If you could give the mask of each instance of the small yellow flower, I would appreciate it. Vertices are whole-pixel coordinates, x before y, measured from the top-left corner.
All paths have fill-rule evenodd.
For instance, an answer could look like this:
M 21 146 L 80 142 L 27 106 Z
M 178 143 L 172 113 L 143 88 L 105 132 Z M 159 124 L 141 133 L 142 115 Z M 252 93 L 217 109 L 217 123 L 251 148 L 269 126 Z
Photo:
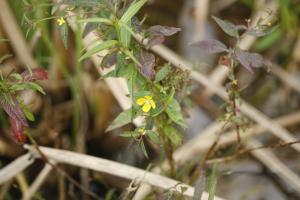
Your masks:
M 238 83 L 238 81 L 237 80 L 233 80 L 232 83 L 232 84 L 237 85 Z
M 156 105 L 153 99 L 152 100 L 152 96 L 144 96 L 144 97 L 137 99 L 136 102 L 138 105 L 143 106 L 142 109 L 142 111 L 147 113 L 148 112 L 149 112 L 151 108 L 154 109 L 156 108 Z
M 57 19 L 57 23 L 60 27 L 61 26 L 66 23 L 65 22 L 65 21 L 63 17 L 59 17 L 61 18 Z
M 145 135 L 146 133 L 145 128 L 141 127 L 143 128 L 139 128 L 138 131 L 141 135 Z

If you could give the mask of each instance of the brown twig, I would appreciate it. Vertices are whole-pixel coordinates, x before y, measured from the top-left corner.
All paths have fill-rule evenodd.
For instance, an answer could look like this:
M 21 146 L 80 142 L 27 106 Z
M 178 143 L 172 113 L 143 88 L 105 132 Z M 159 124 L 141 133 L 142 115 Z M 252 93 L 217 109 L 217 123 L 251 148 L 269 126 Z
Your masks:
M 233 160 L 242 155 L 250 153 L 250 152 L 262 149 L 266 149 L 281 148 L 293 145 L 294 144 L 300 143 L 300 140 L 296 140 L 296 141 L 285 143 L 281 142 L 273 144 L 260 146 L 247 149 L 244 149 L 239 151 L 232 155 L 220 158 L 211 159 L 206 161 L 206 164 L 210 164 L 217 163 L 227 162 Z

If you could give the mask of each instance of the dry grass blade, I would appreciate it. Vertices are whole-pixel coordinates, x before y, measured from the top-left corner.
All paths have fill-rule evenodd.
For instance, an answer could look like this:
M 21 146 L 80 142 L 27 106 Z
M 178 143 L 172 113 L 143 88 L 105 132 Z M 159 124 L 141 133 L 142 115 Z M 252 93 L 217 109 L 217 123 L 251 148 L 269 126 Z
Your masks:
M 67 164 L 76 166 L 115 176 L 121 177 L 126 179 L 131 180 L 135 179 L 149 184 L 153 186 L 158 187 L 165 190 L 174 190 L 180 192 L 180 188 L 183 187 L 188 188 L 183 194 L 189 197 L 193 197 L 194 192 L 194 188 L 190 186 L 172 179 L 150 172 L 127 165 L 104 159 L 82 154 L 64 150 L 60 150 L 52 148 L 44 147 L 39 147 L 42 153 L 49 159 L 59 163 Z M 25 147 L 35 156 L 39 157 L 40 154 L 37 152 L 35 148 L 31 146 Z M 207 193 L 204 193 L 202 199 L 207 199 L 208 195 Z M 215 197 L 216 200 L 221 200 L 221 198 Z
M 300 179 L 298 175 L 290 170 L 289 168 L 274 155 L 271 150 L 263 149 L 259 150 L 255 150 L 250 153 L 261 162 L 276 175 L 282 178 L 282 180 L 286 182 L 289 186 L 299 193 L 300 193 Z M 262 145 L 259 141 L 252 139 L 251 139 L 247 141 L 245 146 L 248 148 L 256 147 L 258 146 L 262 146 Z
M 21 156 L 12 162 L 8 165 L 4 167 L 0 170 L 0 184 L 2 184 L 7 181 L 14 177 L 25 169 L 33 163 L 34 159 L 32 159 L 31 154 L 28 153 L 22 156 Z
M 52 170 L 53 169 L 52 166 L 46 163 L 45 167 L 42 170 L 34 181 L 30 186 L 26 193 L 24 195 L 22 199 L 25 200 L 30 200 L 37 191 L 41 186 L 48 176 Z M 52 163 L 56 163 L 54 162 L 52 161 Z
M 196 137 L 192 140 L 188 142 L 177 150 L 174 155 L 174 159 L 179 163 L 183 163 L 190 160 L 200 153 L 205 151 L 210 148 L 214 141 L 217 137 L 216 133 L 220 130 L 222 124 L 215 122 L 203 131 Z M 274 124 L 277 123 L 285 127 L 290 126 L 296 124 L 300 122 L 300 111 L 295 113 L 291 114 L 271 120 Z M 236 134 L 233 130 L 229 132 L 223 133 L 218 143 L 218 147 L 230 144 L 236 142 Z M 243 140 L 246 140 L 246 138 L 256 136 L 254 135 L 262 134 L 266 129 L 260 126 L 251 126 L 241 135 Z

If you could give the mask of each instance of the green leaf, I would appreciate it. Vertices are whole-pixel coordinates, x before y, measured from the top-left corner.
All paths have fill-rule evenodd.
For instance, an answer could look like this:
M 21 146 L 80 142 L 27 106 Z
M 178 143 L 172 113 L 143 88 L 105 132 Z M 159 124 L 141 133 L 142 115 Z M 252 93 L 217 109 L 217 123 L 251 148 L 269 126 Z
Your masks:
M 175 147 L 180 145 L 182 142 L 183 137 L 182 135 L 177 129 L 170 125 L 165 125 L 163 128 L 164 132 L 168 137 L 172 143 Z
M 30 89 L 35 90 L 45 95 L 45 93 L 42 87 L 37 84 L 32 82 L 27 82 L 29 83 L 15 84 L 10 87 L 11 90 L 16 91 L 21 91 L 26 89 Z
M 284 33 L 281 29 L 279 29 L 275 31 L 274 32 L 267 36 L 262 38 L 255 43 L 254 47 L 255 51 L 260 51 L 258 52 L 264 51 L 270 48 L 279 41 L 282 37 Z
M 30 83 L 26 83 L 30 86 L 30 88 L 35 90 L 43 94 L 44 96 L 46 94 L 43 89 L 42 87 L 35 83 L 31 82 L 28 82 Z
M 160 144 L 160 139 L 158 133 L 154 131 L 150 130 L 146 130 L 146 134 L 151 141 L 156 144 Z
M 137 2 L 132 4 L 131 5 L 128 9 L 123 15 L 120 20 L 123 21 L 121 22 L 127 24 L 132 18 L 132 17 L 136 15 L 136 14 L 142 7 L 147 1 L 148 0 L 141 0 Z
M 239 38 L 238 27 L 231 23 L 227 21 L 223 20 L 220 19 L 214 16 L 212 16 L 212 17 L 222 30 L 227 34 L 233 37 L 234 37 L 238 38 L 238 36 Z
M 132 109 L 127 109 L 129 110 L 126 110 L 119 114 L 110 125 L 106 130 L 106 132 L 111 131 L 115 129 L 123 126 L 130 123 L 132 121 L 133 117 L 133 113 Z
M 125 76 L 127 73 L 126 58 L 126 56 L 124 54 L 120 53 L 118 53 L 117 56 L 117 60 L 115 70 L 115 74 L 113 74 L 117 77 L 121 76 Z
M 121 132 L 120 136 L 128 138 L 126 137 L 136 137 L 140 136 L 140 133 L 133 131 L 126 131 L 122 133 Z
M 127 82 L 128 88 L 130 95 L 131 98 L 133 99 L 134 86 L 136 77 L 137 75 L 137 71 L 132 63 L 131 65 L 129 65 L 127 66 L 128 70 L 128 74 L 125 74 L 126 79 L 127 77 Z
M 181 113 L 181 108 L 179 103 L 173 98 L 172 98 L 167 106 L 166 111 L 170 119 L 182 127 L 185 128 L 187 127 L 186 123 Z
M 146 96 L 151 96 L 152 93 L 149 91 L 145 91 L 141 90 L 143 91 L 138 91 L 134 93 L 134 99 L 136 99 Z
M 207 188 L 209 195 L 208 200 L 214 200 L 214 198 L 216 190 L 217 181 L 216 170 L 216 166 L 218 165 L 214 164 L 212 168 L 212 171 L 209 177 L 208 182 L 208 188 Z
M 149 157 L 145 147 L 143 140 L 141 140 L 141 143 L 140 141 L 139 145 L 143 152 L 146 158 L 150 158 Z
M 35 118 L 33 114 L 28 110 L 26 106 L 24 106 L 23 105 L 22 110 L 26 117 L 29 121 L 35 121 Z
M 14 78 L 14 79 L 19 81 L 23 80 L 23 78 L 20 74 L 16 73 L 14 73 L 9 76 L 13 78 Z
M 83 55 L 80 57 L 79 61 L 81 61 L 93 55 L 94 54 L 106 49 L 107 49 L 116 45 L 117 43 L 118 45 L 118 41 L 114 40 L 107 40 L 109 41 L 105 41 L 97 45 L 89 50 Z
M 56 5 L 53 5 L 51 9 L 51 15 L 54 15 L 57 10 L 59 9 L 60 5 L 60 4 Z
M 126 29 L 128 28 L 124 28 L 126 27 L 121 25 L 120 36 L 121 42 L 124 47 L 129 47 L 131 42 L 131 37 L 132 39 L 131 33 Z M 131 22 L 130 20 L 127 24 L 127 25 L 131 30 Z
M 60 33 L 63 44 L 66 49 L 68 46 L 68 28 L 67 23 L 65 23 L 61 26 L 60 27 Z
M 164 79 L 169 73 L 171 68 L 170 65 L 166 65 L 160 69 L 157 73 L 155 78 L 155 82 L 158 82 Z
M 84 19 L 77 21 L 80 23 L 103 23 L 107 24 L 112 25 L 112 21 L 108 19 L 104 18 L 86 18 L 88 19 Z

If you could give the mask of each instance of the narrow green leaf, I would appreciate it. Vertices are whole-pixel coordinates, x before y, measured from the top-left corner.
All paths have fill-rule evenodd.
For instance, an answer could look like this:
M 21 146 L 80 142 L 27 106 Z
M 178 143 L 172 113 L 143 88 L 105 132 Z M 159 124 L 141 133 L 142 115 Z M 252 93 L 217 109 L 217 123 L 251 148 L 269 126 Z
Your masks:
M 33 89 L 39 92 L 44 95 L 46 94 L 41 86 L 35 83 L 31 82 L 30 82 L 26 84 L 30 85 L 31 89 Z
M 51 15 L 54 15 L 57 10 L 59 9 L 60 5 L 53 5 L 51 9 Z
M 133 131 L 126 131 L 120 134 L 121 137 L 127 137 L 125 138 L 132 137 L 136 137 L 140 136 L 140 133 Z
M 121 26 L 120 35 L 121 42 L 124 47 L 129 47 L 131 42 L 131 37 L 132 39 L 131 33 L 127 30 L 128 29 L 124 27 L 126 26 Z M 128 28 L 131 29 L 131 22 L 130 20 L 127 24 Z
M 61 26 L 60 27 L 60 33 L 63 44 L 66 49 L 68 46 L 68 27 L 66 23 Z
M 9 76 L 13 78 L 14 78 L 14 79 L 19 81 L 22 80 L 23 80 L 23 78 L 20 74 L 16 73 L 14 73 Z
M 127 66 L 128 70 L 127 69 L 128 73 L 125 77 L 127 78 L 127 82 L 128 88 L 130 95 L 131 98 L 133 99 L 134 86 L 137 74 L 137 71 L 133 65 L 132 63 L 131 65 Z
M 212 171 L 209 177 L 207 189 L 209 194 L 208 200 L 214 200 L 215 193 L 216 191 L 217 179 L 216 170 L 217 166 L 215 163 L 212 168 Z
M 112 25 L 113 24 L 111 20 L 104 18 L 98 18 L 94 17 L 96 18 L 90 18 L 84 19 L 77 21 L 80 23 L 104 23 L 110 25 Z
M 132 113 L 132 109 L 127 109 L 129 110 L 126 110 L 119 114 L 110 125 L 106 130 L 106 132 L 111 131 L 115 129 L 123 126 L 130 123 L 131 122 L 133 117 L 132 118 L 133 111 Z
M 22 109 L 22 110 L 26 117 L 29 121 L 35 121 L 34 115 L 28 110 L 26 106 L 25 105 Z
M 142 139 L 141 142 L 139 144 L 146 158 L 149 158 L 147 151 L 144 144 L 143 140 Z
M 118 44 L 118 41 L 114 40 L 107 40 L 109 41 L 105 41 L 97 45 L 89 50 L 83 55 L 80 57 L 79 61 L 81 61 L 93 55 L 94 54 L 106 49 L 107 49 L 114 46 Z
M 168 65 L 166 65 L 160 69 L 157 73 L 155 78 L 155 82 L 158 82 L 162 80 L 168 75 L 170 71 L 170 66 Z
M 141 0 L 137 2 L 132 4 L 128 9 L 123 15 L 120 20 L 124 23 L 127 24 L 132 18 L 132 17 L 136 15 L 136 14 L 147 1 L 148 0 Z

